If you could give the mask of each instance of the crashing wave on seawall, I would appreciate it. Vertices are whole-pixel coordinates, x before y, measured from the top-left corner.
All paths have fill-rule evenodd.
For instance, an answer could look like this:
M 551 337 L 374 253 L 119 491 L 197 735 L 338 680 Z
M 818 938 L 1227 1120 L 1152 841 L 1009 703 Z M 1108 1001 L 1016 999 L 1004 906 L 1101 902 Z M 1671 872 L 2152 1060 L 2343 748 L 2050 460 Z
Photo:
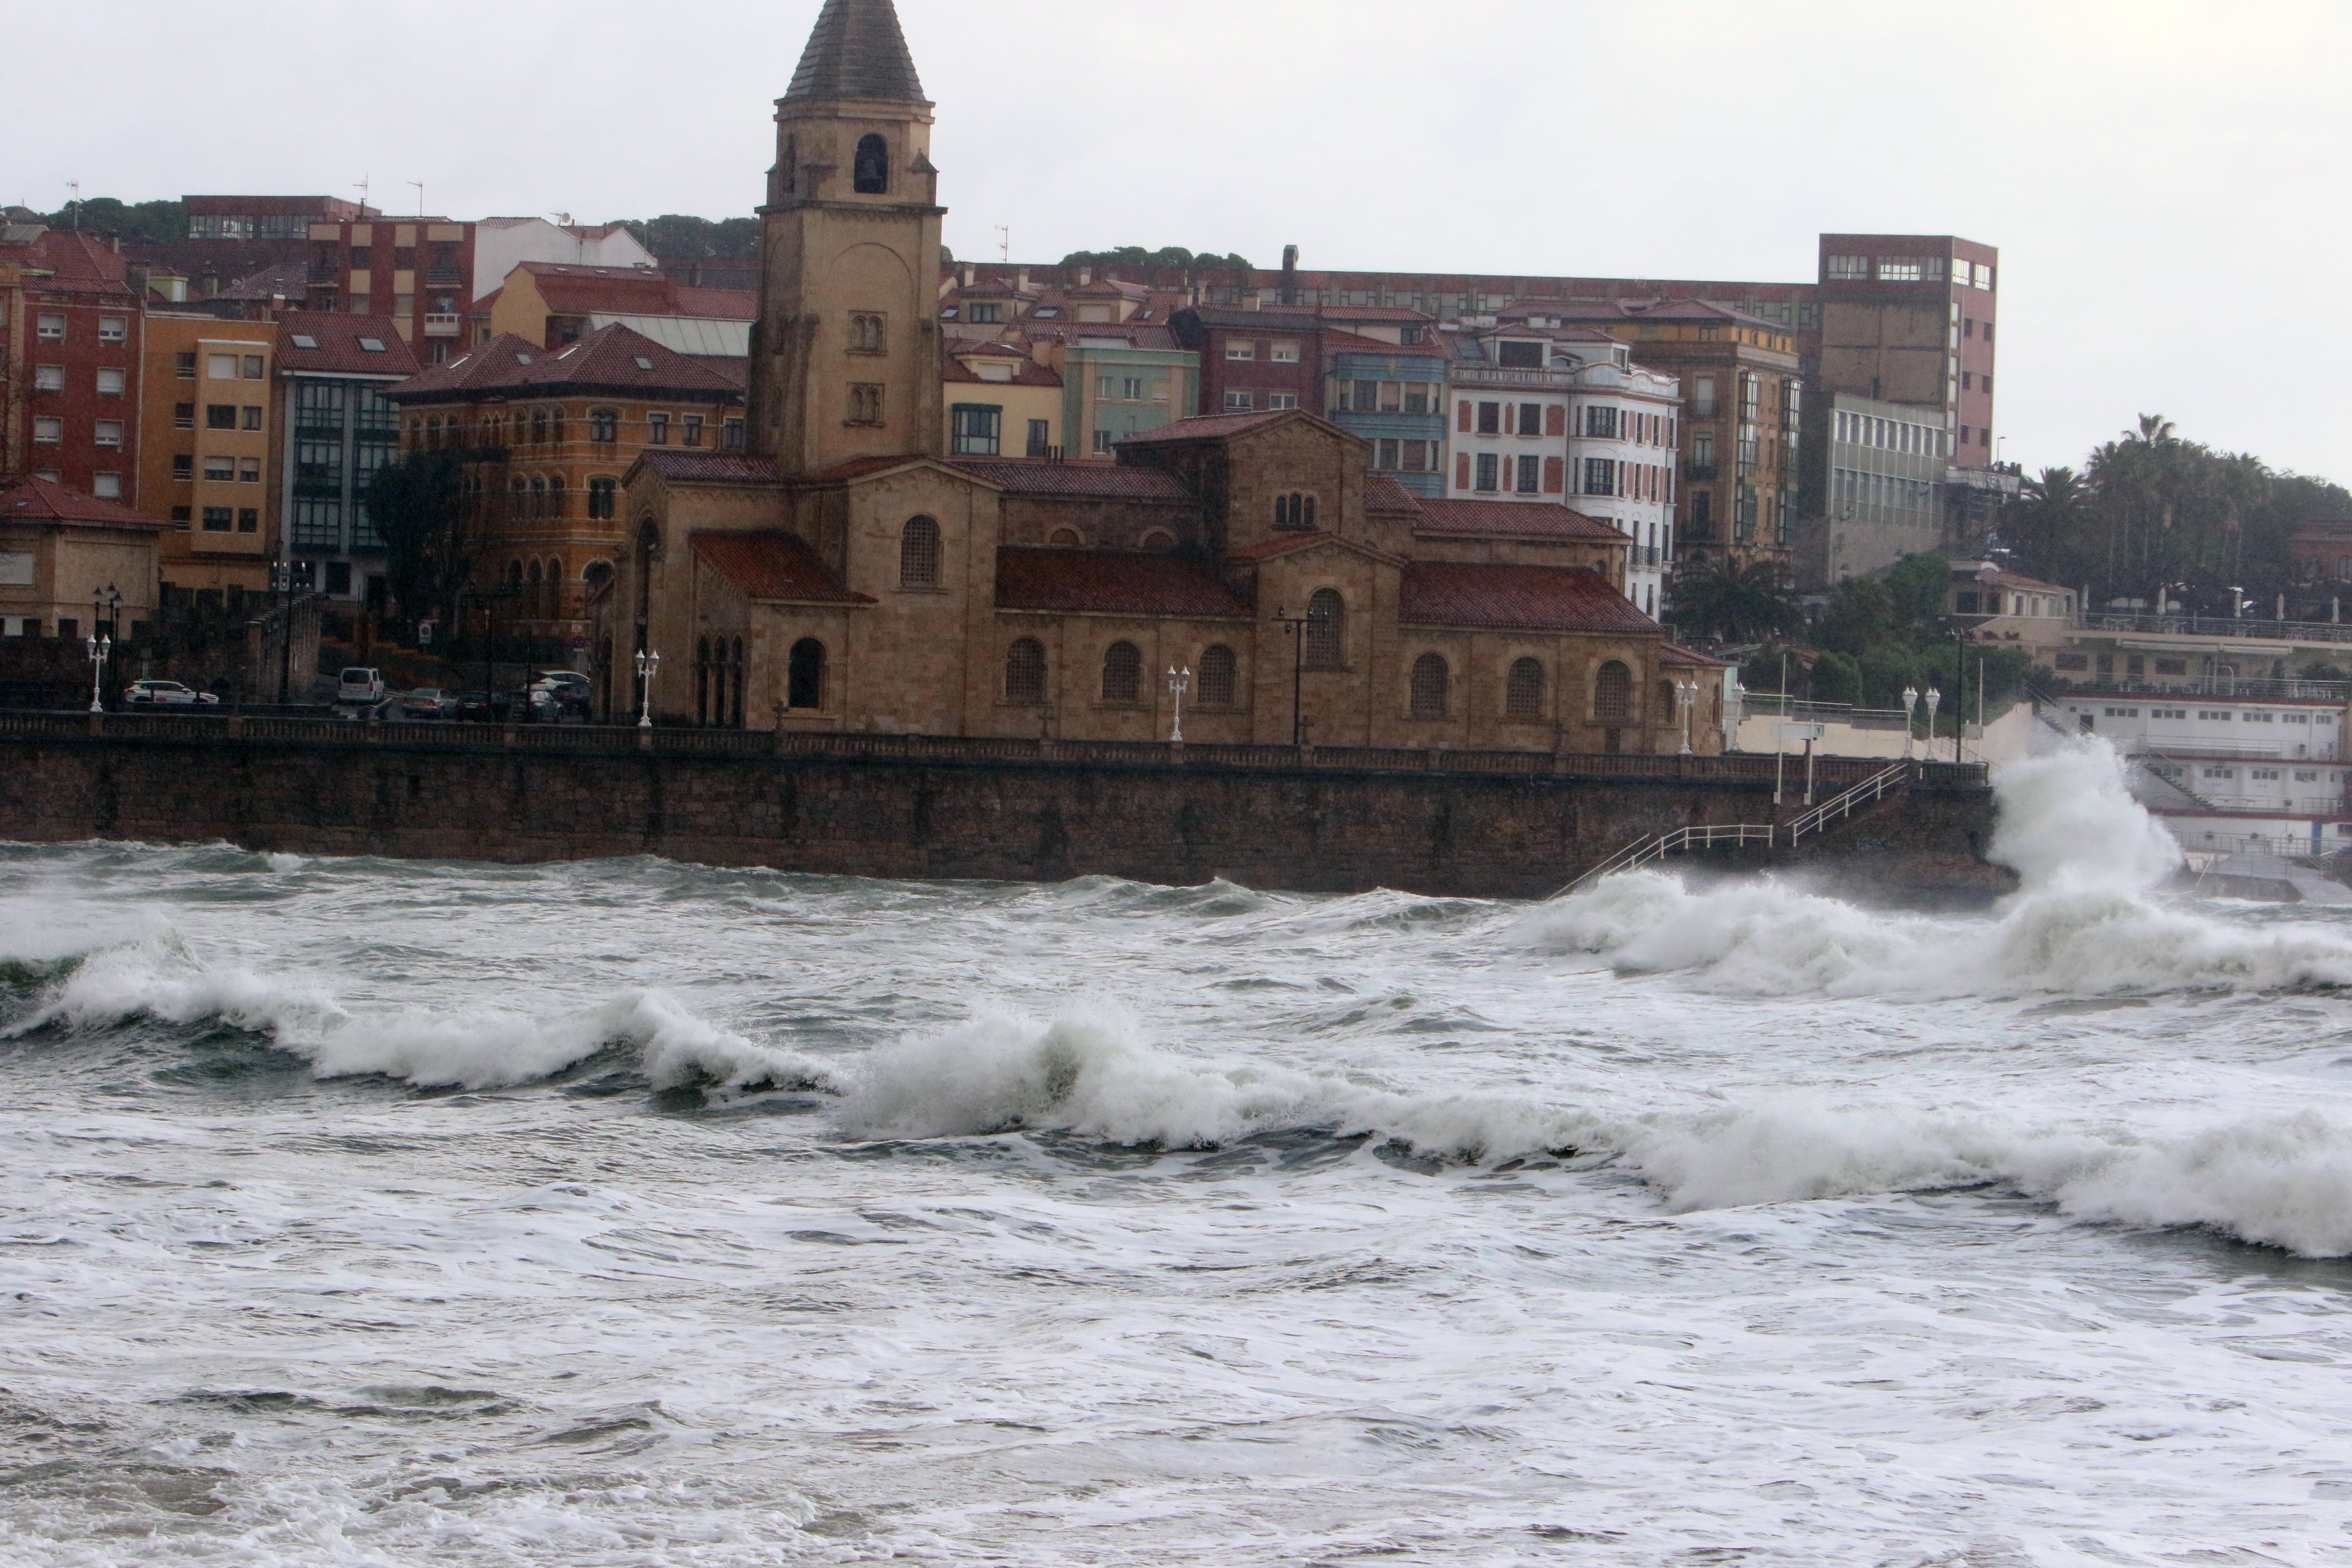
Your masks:
M 2021 885 L 1986 918 L 1952 919 L 1870 911 L 1770 877 L 1692 889 L 1673 875 L 1647 869 L 1618 874 L 1582 892 L 1540 906 L 1517 921 L 1513 940 L 1538 951 L 1600 953 L 1622 970 L 1688 972 L 1707 991 L 1752 994 L 2011 995 L 2032 992 L 2088 994 L 2218 987 L 2265 990 L 2352 984 L 2352 941 L 2339 926 L 2311 924 L 2247 930 L 2158 893 L 2182 861 L 2177 844 L 2126 788 L 2121 759 L 2102 741 L 2013 764 L 1995 782 L 2000 817 L 1989 858 L 2019 872 Z

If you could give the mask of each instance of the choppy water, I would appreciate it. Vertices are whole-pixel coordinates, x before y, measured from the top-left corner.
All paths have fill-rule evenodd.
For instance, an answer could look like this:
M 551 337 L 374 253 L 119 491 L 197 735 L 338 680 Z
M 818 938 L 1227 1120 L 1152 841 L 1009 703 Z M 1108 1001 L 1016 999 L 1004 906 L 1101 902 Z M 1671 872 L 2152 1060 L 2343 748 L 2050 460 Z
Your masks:
M 2029 887 L 1987 918 L 1890 917 L 1770 883 L 1699 890 L 1638 874 L 1559 906 L 1152 888 L 1099 879 L 1047 888 L 871 883 L 625 861 L 522 869 L 96 846 L 0 849 L 0 1560 L 37 1563 L 1172 1563 L 1964 1564 L 2352 1563 L 2352 921 L 2327 912 L 2163 900 L 2164 842 L 2089 752 L 2011 773 L 2000 845 Z

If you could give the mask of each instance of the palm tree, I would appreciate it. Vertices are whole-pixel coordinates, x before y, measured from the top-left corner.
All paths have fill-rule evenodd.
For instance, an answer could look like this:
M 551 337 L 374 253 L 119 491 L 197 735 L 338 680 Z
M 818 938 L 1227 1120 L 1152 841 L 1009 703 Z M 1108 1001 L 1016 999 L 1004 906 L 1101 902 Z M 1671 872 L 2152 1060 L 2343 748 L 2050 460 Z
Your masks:
M 1785 584 L 1781 567 L 1766 560 L 1743 564 L 1729 556 L 1719 556 L 1677 571 L 1670 592 L 1671 608 L 1677 628 L 1721 641 L 1749 641 L 1796 629 L 1802 625 L 1801 612 Z
M 2176 439 L 2176 424 L 2158 414 L 2143 414 L 2138 416 L 2137 431 L 2127 430 L 2123 433 L 2126 440 L 2134 440 L 2148 446 L 2158 446 L 2169 443 Z

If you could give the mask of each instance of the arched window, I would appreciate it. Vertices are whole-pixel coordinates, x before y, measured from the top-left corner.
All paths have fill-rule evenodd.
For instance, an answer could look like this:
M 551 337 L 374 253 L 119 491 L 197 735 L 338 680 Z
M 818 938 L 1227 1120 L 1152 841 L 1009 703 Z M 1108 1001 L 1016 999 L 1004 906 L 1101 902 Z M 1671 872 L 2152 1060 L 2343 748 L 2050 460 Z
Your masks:
M 541 568 L 540 563 L 534 560 L 528 564 L 526 575 L 526 594 L 521 605 L 521 612 L 525 618 L 538 619 L 542 617 L 542 587 Z
M 589 592 L 593 593 L 602 587 L 613 575 L 614 568 L 610 562 L 598 560 L 590 563 L 583 571 L 582 578 Z
M 562 517 L 568 514 L 564 478 L 559 474 L 551 477 L 548 482 L 550 498 L 546 514 L 552 517 Z
M 513 500 L 509 516 L 513 519 L 520 519 L 529 516 L 529 483 L 524 478 L 517 477 L 510 482 Z
M 1053 545 L 1068 546 L 1081 545 L 1084 542 L 1081 536 L 1074 528 L 1061 527 L 1054 530 L 1050 535 L 1048 542 Z
M 1544 710 L 1545 668 L 1541 662 L 1533 657 L 1524 657 L 1512 663 L 1506 679 L 1505 713 L 1512 717 L 1533 718 L 1541 716 Z
M 531 439 L 533 443 L 543 443 L 548 437 L 548 415 L 544 408 L 534 410 L 531 416 Z
M 1102 700 L 1108 703 L 1135 703 L 1140 700 L 1140 653 L 1133 643 L 1122 640 L 1111 644 L 1105 653 L 1102 670 Z
M 428 416 L 425 421 L 425 444 L 429 447 L 439 447 L 442 444 L 442 422 L 438 416 Z
M 901 531 L 901 587 L 934 587 L 940 584 L 941 542 L 939 524 L 930 517 L 919 515 L 908 520 Z
M 1304 530 L 1313 531 L 1317 526 L 1317 498 L 1312 495 L 1307 495 L 1303 498 L 1303 515 L 1300 525 Z
M 1276 497 L 1275 511 L 1276 528 L 1286 531 L 1312 531 L 1316 526 L 1316 497 L 1299 492 L 1293 492 Z
M 1211 707 L 1233 707 L 1237 701 L 1237 662 L 1233 648 L 1221 644 L 1209 646 L 1202 653 L 1197 670 L 1197 702 Z
M 1415 660 L 1411 676 L 1411 711 L 1414 717 L 1443 717 L 1447 712 L 1451 673 L 1446 660 L 1439 654 L 1429 652 L 1422 655 Z
M 698 642 L 696 655 L 696 720 L 698 726 L 709 723 L 710 689 L 712 674 L 709 639 L 706 637 Z
M 1656 694 L 1658 700 L 1657 712 L 1662 722 L 1674 722 L 1678 715 L 1677 691 L 1674 682 L 1668 679 L 1661 679 L 1656 685 Z
M 742 639 L 737 637 L 729 647 L 729 661 L 732 673 L 729 723 L 737 730 L 744 727 L 744 709 L 745 665 Z M 817 700 L 814 706 L 823 707 L 823 647 L 813 639 L 806 639 L 815 649 L 815 676 L 811 685 Z
M 881 354 L 887 352 L 885 318 L 877 314 L 860 312 L 852 314 L 850 321 L 850 353 L 865 354 Z
M 606 407 L 592 410 L 590 416 L 591 430 L 590 440 L 598 443 L 617 443 L 618 412 Z
M 1023 637 L 1011 644 L 1006 656 L 1004 684 L 1005 700 L 1011 704 L 1042 704 L 1045 695 L 1045 659 L 1043 646 L 1036 638 Z
M 587 515 L 593 520 L 609 520 L 614 517 L 616 510 L 617 482 L 614 478 L 591 478 L 588 484 L 588 501 Z
M 803 638 L 793 644 L 789 655 L 787 705 L 790 709 L 816 710 L 824 707 L 824 646 L 815 638 Z M 739 692 L 736 705 L 740 711 L 740 700 Z
M 1332 588 L 1318 589 L 1310 597 L 1304 634 L 1306 640 L 1304 654 L 1305 664 L 1320 669 L 1343 668 L 1345 647 L 1345 606 L 1340 594 Z
M 1632 674 L 1628 667 L 1621 661 L 1612 660 L 1603 663 L 1596 673 L 1594 681 L 1593 711 L 1596 721 L 1605 725 L 1622 725 L 1632 721 L 1633 689 Z
M 546 492 L 546 481 L 541 478 L 533 478 L 530 482 L 530 496 L 529 515 L 534 518 L 544 517 L 547 511 Z
M 565 441 L 565 419 L 563 408 L 560 405 L 553 410 L 551 420 L 551 440 L 560 445 Z
M 858 143 L 854 159 L 854 191 L 858 194 L 882 195 L 887 193 L 889 155 L 887 141 L 881 134 L 866 134 Z
M 1177 542 L 1176 536 L 1165 529 L 1155 529 L 1148 531 L 1141 540 L 1141 547 L 1147 550 L 1165 550 L 1173 549 Z

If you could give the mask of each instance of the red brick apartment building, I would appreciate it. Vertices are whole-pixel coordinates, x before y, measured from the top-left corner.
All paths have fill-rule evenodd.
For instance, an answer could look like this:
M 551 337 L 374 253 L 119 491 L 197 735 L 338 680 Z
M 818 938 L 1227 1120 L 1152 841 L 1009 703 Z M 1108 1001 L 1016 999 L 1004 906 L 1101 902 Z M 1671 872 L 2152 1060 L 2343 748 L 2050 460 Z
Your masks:
M 143 316 L 124 258 L 95 237 L 23 223 L 0 229 L 0 475 L 30 474 L 97 497 L 130 502 L 136 491 Z

